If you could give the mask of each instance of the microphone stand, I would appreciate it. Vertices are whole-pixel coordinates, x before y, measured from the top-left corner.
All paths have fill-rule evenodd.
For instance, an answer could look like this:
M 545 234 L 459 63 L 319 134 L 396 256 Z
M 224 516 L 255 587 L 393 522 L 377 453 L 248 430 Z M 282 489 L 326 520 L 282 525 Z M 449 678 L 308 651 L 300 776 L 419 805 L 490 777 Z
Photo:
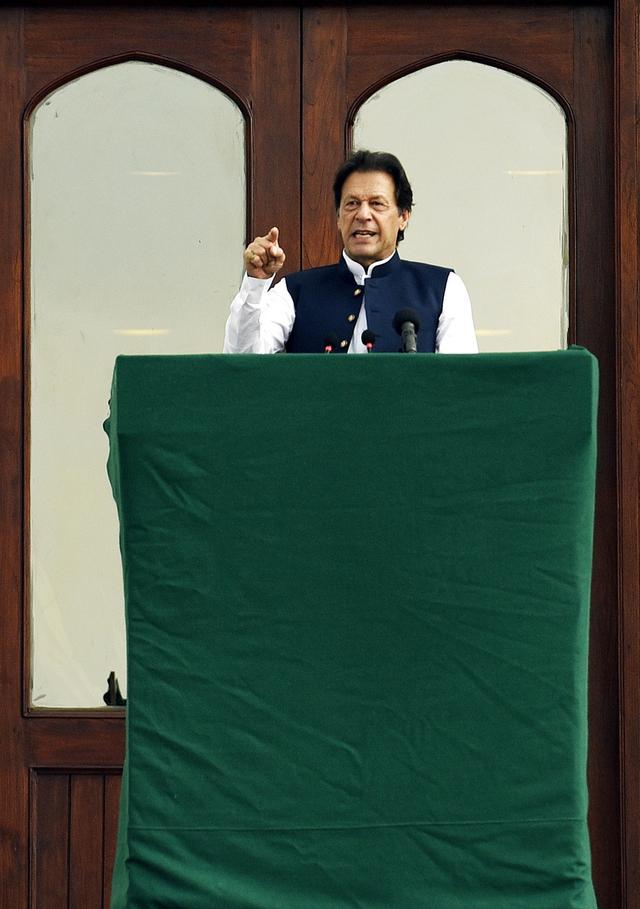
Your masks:
M 397 311 L 393 319 L 393 326 L 402 339 L 402 351 L 405 353 L 417 353 L 417 333 L 420 327 L 420 322 L 418 313 L 415 310 L 408 308 Z

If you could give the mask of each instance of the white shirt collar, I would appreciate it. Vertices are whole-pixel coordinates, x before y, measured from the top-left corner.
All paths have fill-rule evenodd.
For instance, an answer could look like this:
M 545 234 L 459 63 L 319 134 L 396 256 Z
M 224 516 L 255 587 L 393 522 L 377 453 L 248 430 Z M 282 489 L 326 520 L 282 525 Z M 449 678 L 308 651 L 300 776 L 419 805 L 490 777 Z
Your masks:
M 395 251 L 388 257 L 382 260 L 377 261 L 371 264 L 366 272 L 363 266 L 350 258 L 343 249 L 343 257 L 351 273 L 359 285 L 364 284 L 365 279 L 372 276 L 371 275 L 374 268 L 387 262 L 395 255 Z

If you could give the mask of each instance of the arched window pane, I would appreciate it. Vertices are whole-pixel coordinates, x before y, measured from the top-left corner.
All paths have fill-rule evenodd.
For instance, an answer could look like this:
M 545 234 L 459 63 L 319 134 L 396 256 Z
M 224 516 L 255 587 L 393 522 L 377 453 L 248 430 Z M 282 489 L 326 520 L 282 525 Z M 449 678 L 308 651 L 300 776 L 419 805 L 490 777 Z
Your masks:
M 416 207 L 399 254 L 406 258 L 452 267 L 463 277 L 471 294 L 480 351 L 538 350 L 564 348 L 567 342 L 567 133 L 565 117 L 560 105 L 538 86 L 520 77 L 491 66 L 458 59 L 427 67 L 389 84 L 365 102 L 357 113 L 353 134 L 354 146 L 391 151 L 401 159 L 412 183 Z
M 100 707 L 109 671 L 115 670 L 123 688 L 126 681 L 122 584 L 116 515 L 106 476 L 107 440 L 103 430 L 114 358 L 119 354 L 201 353 L 221 351 L 227 308 L 238 286 L 245 231 L 245 123 L 239 108 L 219 89 L 181 72 L 149 63 L 129 62 L 104 68 L 68 83 L 48 96 L 34 111 L 30 121 L 31 283 L 31 572 L 33 661 L 32 699 L 35 706 Z

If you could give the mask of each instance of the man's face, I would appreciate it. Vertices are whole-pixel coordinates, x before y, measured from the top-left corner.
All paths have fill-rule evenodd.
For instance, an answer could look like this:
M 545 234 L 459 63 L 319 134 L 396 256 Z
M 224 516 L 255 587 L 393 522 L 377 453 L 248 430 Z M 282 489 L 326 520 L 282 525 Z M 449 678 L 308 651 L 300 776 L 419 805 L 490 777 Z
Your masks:
M 405 229 L 411 212 L 398 210 L 394 180 L 388 173 L 379 171 L 369 172 L 356 171 L 349 176 L 343 185 L 337 223 L 347 255 L 366 269 L 374 262 L 387 258 L 396 250 L 397 231 Z

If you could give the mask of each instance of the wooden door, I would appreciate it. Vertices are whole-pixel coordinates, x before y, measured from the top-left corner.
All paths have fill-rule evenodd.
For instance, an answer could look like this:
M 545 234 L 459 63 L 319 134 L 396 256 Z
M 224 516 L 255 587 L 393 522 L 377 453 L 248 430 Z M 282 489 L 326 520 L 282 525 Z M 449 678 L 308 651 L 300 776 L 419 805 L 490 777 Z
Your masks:
M 181 68 L 226 89 L 245 109 L 250 137 L 248 160 L 249 237 L 274 224 L 286 225 L 288 270 L 333 261 L 339 252 L 330 189 L 333 173 L 349 144 L 349 127 L 355 109 L 365 97 L 400 74 L 448 58 L 468 58 L 510 69 L 544 86 L 563 103 L 570 123 L 571 339 L 597 354 L 601 371 L 600 445 L 593 597 L 590 696 L 590 794 L 594 875 L 601 909 L 637 908 L 640 858 L 632 850 L 638 843 L 640 735 L 637 717 L 619 718 L 619 685 L 628 708 L 640 703 L 637 680 L 639 647 L 637 612 L 638 464 L 629 427 L 637 426 L 638 344 L 636 304 L 639 264 L 629 247 L 637 241 L 637 212 L 629 198 L 637 184 L 634 77 L 640 82 L 636 15 L 632 0 L 615 4 L 545 4 L 359 5 L 252 7 L 137 5 L 34 4 L 1 11 L 0 87 L 6 127 L 0 141 L 1 221 L 0 298 L 0 476 L 4 485 L 0 503 L 0 645 L 2 786 L 0 792 L 0 907 L 81 907 L 85 909 L 106 905 L 117 808 L 118 778 L 123 752 L 123 714 L 90 711 L 36 711 L 29 706 L 28 537 L 28 360 L 28 323 L 23 298 L 25 267 L 23 117 L 49 90 L 97 66 L 129 59 L 151 60 Z M 622 680 L 619 673 L 618 622 L 622 607 L 627 618 Z M 621 760 L 626 774 L 627 814 L 621 817 Z M 630 78 L 614 82 L 613 53 L 618 53 L 617 70 Z M 636 332 L 616 340 L 616 322 Z M 623 726 L 629 753 L 619 751 Z M 621 824 L 626 833 L 626 860 L 621 841 Z M 624 576 L 618 562 L 624 550 Z
M 564 105 L 570 127 L 570 256 L 571 292 L 569 341 L 592 350 L 599 360 L 601 376 L 597 510 L 592 603 L 590 681 L 590 748 L 589 752 L 590 820 L 595 883 L 602 909 L 620 906 L 620 848 L 618 714 L 616 525 L 616 447 L 614 194 L 612 36 L 612 14 L 608 6 L 581 8 L 560 5 L 532 6 L 394 6 L 392 17 L 387 7 L 306 8 L 303 17 L 303 261 L 307 267 L 333 260 L 337 254 L 333 208 L 326 189 L 349 141 L 349 127 L 358 106 L 372 93 L 399 76 L 426 65 L 448 59 L 472 59 L 512 71 L 544 87 Z
M 124 741 L 123 710 L 38 710 L 30 706 L 30 658 L 28 534 L 29 443 L 28 306 L 22 299 L 29 268 L 29 251 L 22 238 L 28 236 L 29 207 L 22 208 L 27 186 L 23 144 L 27 142 L 26 119 L 34 105 L 57 87 L 99 67 L 135 59 L 177 68 L 215 85 L 230 96 L 245 114 L 247 142 L 248 234 L 254 235 L 254 224 L 286 223 L 290 232 L 288 252 L 291 263 L 299 261 L 299 202 L 290 187 L 299 183 L 299 11 L 280 9 L 276 22 L 268 8 L 218 9 L 201 6 L 161 8 L 107 5 L 5 7 L 0 14 L 1 29 L 0 78 L 5 127 L 0 141 L 2 196 L 2 262 L 0 267 L 2 371 L 2 435 L 0 462 L 3 490 L 0 517 L 2 544 L 2 734 L 2 793 L 0 851 L 0 905 L 4 907 L 76 907 L 84 909 L 107 905 Z

